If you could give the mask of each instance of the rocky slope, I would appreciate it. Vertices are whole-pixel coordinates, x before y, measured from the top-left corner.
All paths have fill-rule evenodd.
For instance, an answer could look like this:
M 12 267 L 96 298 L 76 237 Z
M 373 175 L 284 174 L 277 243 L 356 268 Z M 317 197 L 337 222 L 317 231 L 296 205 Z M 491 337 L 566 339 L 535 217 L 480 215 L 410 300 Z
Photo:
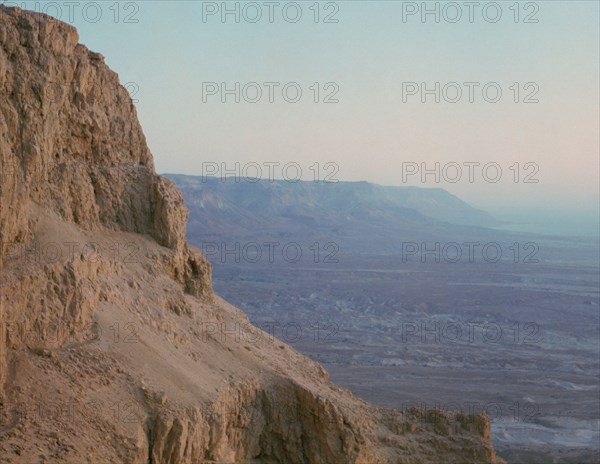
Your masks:
M 200 253 L 185 242 L 186 211 L 181 196 L 171 182 L 157 176 L 131 100 L 101 56 L 78 44 L 78 34 L 72 27 L 42 15 L 0 6 L 0 239 L 2 246 L 0 301 L 0 461 L 7 463 L 299 463 L 492 463 L 497 461 L 490 441 L 487 417 L 424 410 L 394 411 L 373 407 L 330 383 L 324 370 L 266 333 L 253 328 L 244 314 L 211 292 L 210 267 Z

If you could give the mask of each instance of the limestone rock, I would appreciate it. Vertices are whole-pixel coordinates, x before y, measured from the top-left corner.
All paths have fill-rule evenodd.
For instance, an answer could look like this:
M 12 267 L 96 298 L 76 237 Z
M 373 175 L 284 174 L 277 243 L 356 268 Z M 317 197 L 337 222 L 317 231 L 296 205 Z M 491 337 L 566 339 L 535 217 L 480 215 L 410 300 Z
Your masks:
M 488 418 L 481 416 L 384 410 L 364 402 L 330 383 L 322 367 L 257 329 L 247 338 L 248 317 L 212 293 L 209 263 L 184 240 L 187 215 L 182 198 L 171 182 L 158 176 L 129 95 L 99 55 L 78 44 L 77 30 L 50 17 L 0 5 L 0 240 L 2 244 L 0 306 L 0 459 L 4 463 L 122 463 L 187 464 L 207 462 L 312 464 L 441 463 L 499 463 L 491 445 Z

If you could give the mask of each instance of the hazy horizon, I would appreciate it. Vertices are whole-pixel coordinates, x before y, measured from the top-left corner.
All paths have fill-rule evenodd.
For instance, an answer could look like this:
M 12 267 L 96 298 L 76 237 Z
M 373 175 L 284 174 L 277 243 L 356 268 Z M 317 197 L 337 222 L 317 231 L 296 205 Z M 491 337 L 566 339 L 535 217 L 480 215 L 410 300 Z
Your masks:
M 598 234 L 599 196 L 599 38 L 597 2 L 520 2 L 518 11 L 505 3 L 496 22 L 491 11 L 470 11 L 461 3 L 460 19 L 440 2 L 427 2 L 428 7 L 439 12 L 424 17 L 409 10 L 421 2 L 320 2 L 318 12 L 305 3 L 300 20 L 293 22 L 292 12 L 272 11 L 272 22 L 263 3 L 258 21 L 250 22 L 255 12 L 233 1 L 226 4 L 233 12 L 221 18 L 220 2 L 121 2 L 118 9 L 105 7 L 98 18 L 94 9 L 71 9 L 65 3 L 3 2 L 49 13 L 77 27 L 83 44 L 103 54 L 132 94 L 159 172 L 203 175 L 204 163 L 224 163 L 230 169 L 255 163 L 298 163 L 306 180 L 315 175 L 310 166 L 335 163 L 337 180 L 443 188 L 475 207 L 512 221 L 538 216 L 547 226 L 552 216 L 563 216 L 562 226 L 575 216 L 587 233 Z M 250 103 L 257 85 L 233 95 L 212 94 L 212 82 L 230 88 L 257 83 L 264 95 L 257 103 Z M 298 103 L 285 102 L 279 90 L 288 83 L 298 83 L 304 95 Z M 267 99 L 268 82 L 276 83 L 273 104 Z M 494 104 L 487 100 L 500 87 L 503 96 Z M 472 183 L 465 163 L 477 163 Z M 439 183 L 432 172 L 421 179 L 421 168 L 437 170 Z M 440 103 L 428 92 L 438 83 Z M 458 87 L 463 94 L 458 102 L 451 104 Z M 492 82 L 492 91 L 484 96 L 480 90 Z M 425 93 L 410 86 L 425 83 Z M 469 102 L 470 82 L 473 87 L 473 103 Z M 456 165 L 463 169 L 456 182 Z
M 461 200 L 473 207 L 490 213 L 494 218 L 504 223 L 504 224 L 495 228 L 510 231 L 556 236 L 571 236 L 587 238 L 596 238 L 600 232 L 600 218 L 597 211 L 573 208 L 566 210 L 538 209 L 532 210 L 525 208 L 496 208 L 479 205 L 474 201 L 455 195 Z M 393 187 L 441 188 L 454 195 L 450 190 L 441 186 L 405 185 L 396 186 L 383 184 L 376 184 Z M 249 176 L 247 178 L 241 177 L 229 176 L 233 181 L 255 183 L 255 179 Z M 164 172 L 160 174 L 165 176 L 182 175 L 200 177 L 204 176 L 186 173 Z M 281 182 L 294 182 L 281 178 L 274 178 L 264 177 L 261 181 L 275 180 Z M 370 182 L 365 180 L 349 180 L 337 179 L 341 182 Z M 218 175 L 205 177 L 220 179 L 224 177 Z M 302 179 L 306 182 L 314 181 L 314 179 Z

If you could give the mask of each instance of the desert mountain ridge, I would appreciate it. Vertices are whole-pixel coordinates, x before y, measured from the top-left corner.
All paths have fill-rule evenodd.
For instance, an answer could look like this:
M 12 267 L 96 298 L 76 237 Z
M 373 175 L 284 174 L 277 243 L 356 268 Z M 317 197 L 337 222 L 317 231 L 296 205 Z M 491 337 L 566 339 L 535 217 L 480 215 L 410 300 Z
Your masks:
M 472 207 L 444 189 L 434 188 L 383 186 L 366 182 L 328 182 L 272 180 L 249 181 L 231 177 L 222 179 L 217 177 L 164 174 L 182 191 L 189 214 L 187 237 L 190 242 L 205 251 L 216 243 L 223 247 L 256 242 L 275 241 L 302 243 L 307 250 L 313 244 L 335 243 L 341 254 L 401 254 L 403 242 L 421 243 L 426 241 L 435 242 L 443 238 L 461 243 L 469 239 L 477 241 L 493 235 L 491 228 L 499 224 L 490 214 Z
M 374 218 L 394 215 L 423 223 L 436 221 L 459 225 L 482 226 L 494 226 L 500 224 L 489 213 L 476 209 L 443 188 L 430 188 L 411 186 L 386 186 L 364 181 L 319 182 L 303 180 L 293 182 L 281 179 L 264 179 L 250 181 L 233 177 L 221 179 L 217 177 L 184 175 L 167 173 L 162 175 L 174 181 L 181 190 L 206 197 L 207 207 L 213 198 L 218 200 L 219 206 L 223 209 L 245 208 L 251 210 L 254 215 L 280 215 L 289 214 L 290 207 L 293 214 L 314 214 L 318 212 L 325 214 L 351 215 Z
M 131 99 L 115 73 L 106 66 L 102 56 L 81 45 L 75 28 L 47 16 L 0 5 L 0 241 L 2 245 L 0 300 L 0 460 L 5 463 L 125 463 L 138 464 L 249 463 L 323 464 L 434 463 L 497 463 L 487 417 L 434 410 L 386 410 L 367 403 L 331 383 L 322 367 L 249 323 L 247 316 L 212 292 L 210 264 L 185 239 L 187 215 L 182 196 L 171 181 L 157 175 Z M 65 92 L 54 93 L 56 82 Z

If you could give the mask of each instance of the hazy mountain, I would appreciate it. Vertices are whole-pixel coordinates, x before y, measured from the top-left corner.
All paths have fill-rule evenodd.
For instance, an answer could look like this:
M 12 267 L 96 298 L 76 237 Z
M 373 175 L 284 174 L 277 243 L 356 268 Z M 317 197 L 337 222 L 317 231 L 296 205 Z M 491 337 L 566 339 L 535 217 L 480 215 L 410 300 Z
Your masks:
M 364 182 L 319 183 L 310 181 L 289 182 L 284 180 L 249 182 L 214 178 L 167 174 L 182 191 L 190 214 L 187 235 L 193 240 L 262 240 L 286 238 L 292 240 L 341 242 L 341 246 L 358 252 L 377 249 L 383 251 L 397 245 L 398 239 L 408 241 L 425 239 L 429 237 L 454 236 L 464 237 L 481 226 L 492 226 L 499 223 L 486 212 L 474 208 L 445 190 L 413 187 L 390 187 Z M 366 244 L 365 237 L 373 239 Z

